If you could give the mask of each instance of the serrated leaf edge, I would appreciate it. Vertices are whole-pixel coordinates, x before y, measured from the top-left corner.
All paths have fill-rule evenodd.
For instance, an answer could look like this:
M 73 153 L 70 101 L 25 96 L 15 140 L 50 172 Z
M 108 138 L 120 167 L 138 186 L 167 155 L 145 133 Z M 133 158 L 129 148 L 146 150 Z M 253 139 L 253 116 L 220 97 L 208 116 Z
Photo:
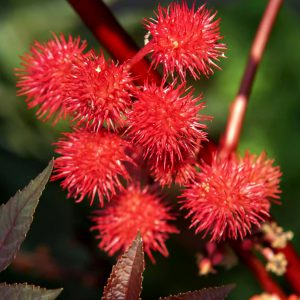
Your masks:
M 31 184 L 40 176 L 44 173 L 44 175 L 41 179 L 41 183 L 42 182 L 46 181 L 44 185 L 44 188 L 42 189 L 38 198 L 40 198 L 43 192 L 51 174 L 53 167 L 54 163 L 54 159 L 52 158 L 45 169 L 33 179 L 31 179 L 29 183 L 22 189 L 20 189 L 13 195 L 15 196 L 10 197 L 8 201 L 0 206 L 0 208 L 5 207 L 10 201 L 18 196 L 25 189 Z M 31 217 L 30 216 L 31 221 L 28 229 L 25 233 L 23 237 L 23 239 L 20 244 L 11 258 L 9 263 L 3 268 L 0 271 L 1 272 L 5 270 L 11 263 L 11 261 L 15 258 L 22 243 L 26 237 L 32 223 L 34 214 L 37 206 L 38 204 L 38 200 L 37 203 L 33 211 L 33 213 Z M 6 235 L 3 240 L 2 246 L 3 245 L 4 245 L 8 235 L 11 231 L 11 229 Z M 21 209 L 20 212 L 21 212 L 28 202 L 28 200 Z M 33 194 L 37 191 L 35 191 L 31 194 Z M 17 218 L 16 216 L 15 221 Z
M 53 293 L 57 292 L 58 294 L 54 296 L 58 297 L 63 290 L 63 288 L 53 289 L 48 289 L 38 286 L 26 283 L 12 283 L 1 282 L 0 284 L 0 288 L 2 286 L 6 287 L 21 288 L 19 287 L 29 288 L 33 290 L 33 292 L 35 288 L 36 289 L 42 292 L 53 292 Z
M 200 290 L 198 290 L 190 291 L 173 295 L 170 295 L 166 297 L 161 298 L 160 296 L 159 300 L 167 300 L 172 297 L 176 297 L 185 296 L 191 295 L 191 294 L 205 291 L 210 290 L 215 290 L 221 288 L 228 288 L 224 297 L 227 297 L 228 295 L 232 290 L 235 286 L 235 284 L 227 284 L 229 285 L 224 285 L 216 287 L 212 287 L 204 288 Z

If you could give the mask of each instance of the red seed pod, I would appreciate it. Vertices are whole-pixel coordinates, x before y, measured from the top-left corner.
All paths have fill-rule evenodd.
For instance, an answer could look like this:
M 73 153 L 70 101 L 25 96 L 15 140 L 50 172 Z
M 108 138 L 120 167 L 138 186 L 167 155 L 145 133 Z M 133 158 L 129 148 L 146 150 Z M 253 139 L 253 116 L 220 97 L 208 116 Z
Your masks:
M 127 109 L 132 105 L 131 94 L 133 87 L 131 75 L 123 65 L 117 65 L 111 60 L 106 60 L 102 54 L 97 57 L 93 52 L 89 57 L 77 62 L 72 69 L 72 74 L 67 79 L 68 87 L 65 101 L 67 109 L 72 115 L 74 121 L 80 124 L 84 123 L 86 127 L 96 131 L 100 131 L 104 122 L 108 128 L 115 130 L 122 125 L 123 127 Z
M 142 188 L 137 185 L 131 185 L 125 190 L 115 197 L 112 200 L 103 210 L 96 212 L 97 216 L 93 217 L 95 224 L 92 228 L 100 233 L 96 236 L 101 240 L 99 244 L 100 248 L 112 255 L 118 251 L 123 251 L 127 249 L 135 238 L 139 231 L 143 239 L 144 250 L 148 255 L 152 262 L 155 262 L 152 252 L 157 251 L 163 255 L 168 257 L 168 252 L 165 243 L 170 233 L 178 233 L 178 231 L 174 226 L 169 224 L 169 221 L 175 219 L 171 213 L 170 208 L 164 204 L 161 198 L 156 192 L 150 191 L 149 187 Z
M 67 41 L 62 34 L 58 37 L 53 33 L 53 39 L 44 44 L 36 42 L 29 52 L 22 57 L 21 68 L 16 68 L 16 75 L 18 78 L 17 87 L 20 88 L 17 94 L 27 96 L 26 101 L 29 108 L 38 107 L 37 114 L 38 118 L 42 118 L 46 120 L 53 116 L 55 124 L 61 118 L 65 118 L 66 114 L 66 110 L 64 101 L 65 97 L 65 90 L 66 84 L 65 80 L 71 72 L 74 63 L 81 60 L 85 55 L 83 52 L 86 47 L 86 41 L 81 42 L 79 38 L 73 39 L 70 35 Z
M 219 68 L 216 63 L 220 57 L 224 57 L 224 52 L 226 49 L 226 45 L 218 42 L 223 38 L 220 36 L 219 27 L 220 19 L 214 20 L 216 13 L 212 13 L 203 5 L 196 10 L 194 3 L 190 9 L 185 0 L 181 3 L 171 3 L 166 9 L 159 6 L 156 15 L 156 19 L 145 20 L 145 27 L 149 32 L 151 38 L 147 46 L 152 52 L 152 65 L 156 68 L 160 63 L 163 64 L 165 76 L 170 74 L 174 77 L 174 72 L 178 73 L 183 81 L 185 79 L 187 70 L 196 80 L 201 73 L 209 77 L 213 72 L 213 67 Z
M 110 200 L 111 195 L 115 195 L 118 190 L 123 189 L 121 182 L 121 178 L 128 180 L 130 179 L 124 164 L 126 162 L 132 162 L 131 158 L 125 153 L 127 147 L 131 147 L 128 143 L 115 134 L 104 131 L 97 133 L 86 131 L 77 131 L 70 133 L 65 133 L 63 138 L 56 143 L 57 147 L 55 151 L 62 156 L 55 159 L 53 180 L 63 179 L 61 186 L 68 190 L 68 197 L 74 197 L 78 203 L 83 200 L 85 196 L 89 197 L 91 204 L 92 204 L 97 194 L 102 207 L 104 204 L 104 197 Z
M 197 113 L 205 107 L 203 102 L 197 104 L 201 97 L 192 98 L 192 90 L 187 90 L 183 84 L 175 88 L 176 81 L 164 88 L 163 85 L 159 86 L 152 84 L 145 84 L 142 90 L 136 92 L 137 101 L 133 105 L 133 109 L 128 115 L 129 128 L 128 133 L 133 143 L 142 147 L 144 157 L 150 159 L 153 164 L 161 169 L 173 168 L 177 162 L 182 162 L 188 156 L 193 156 L 196 151 L 203 140 L 206 140 L 206 134 L 203 130 L 207 126 L 200 122 L 209 118 Z
M 204 232 L 204 236 L 210 233 L 212 241 L 216 241 L 223 240 L 227 238 L 235 239 L 245 237 L 246 234 L 251 232 L 252 227 L 260 227 L 262 222 L 269 216 L 270 200 L 276 200 L 280 192 L 279 188 L 279 184 L 281 173 L 278 167 L 272 166 L 273 160 L 267 160 L 264 153 L 259 156 L 251 155 L 247 154 L 243 157 L 239 158 L 234 155 L 226 159 L 218 159 L 216 155 L 210 165 L 203 162 L 200 166 L 201 172 L 197 174 L 195 181 L 187 187 L 182 196 L 186 198 L 183 202 L 183 208 L 188 210 L 187 217 L 191 217 L 192 222 L 191 227 L 196 227 L 196 233 Z

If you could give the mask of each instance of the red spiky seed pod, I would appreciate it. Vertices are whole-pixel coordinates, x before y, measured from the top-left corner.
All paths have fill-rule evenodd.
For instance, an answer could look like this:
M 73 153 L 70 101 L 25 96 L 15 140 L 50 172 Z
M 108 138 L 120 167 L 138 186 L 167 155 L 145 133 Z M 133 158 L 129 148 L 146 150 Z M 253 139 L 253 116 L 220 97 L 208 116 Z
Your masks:
M 190 9 L 185 0 L 180 3 L 171 3 L 166 9 L 159 6 L 156 15 L 156 19 L 145 20 L 145 27 L 149 32 L 151 38 L 147 47 L 152 53 L 152 65 L 156 68 L 159 63 L 163 64 L 165 75 L 171 73 L 172 77 L 176 71 L 180 76 L 184 81 L 187 70 L 195 79 L 199 78 L 199 73 L 209 77 L 213 72 L 213 67 L 219 68 L 216 63 L 220 57 L 224 57 L 224 52 L 226 49 L 226 45 L 218 42 L 223 38 L 220 36 L 219 27 L 220 19 L 214 20 L 216 13 L 212 13 L 203 5 L 196 10 L 194 3 Z
M 68 191 L 68 197 L 74 197 L 78 203 L 83 200 L 85 196 L 89 197 L 91 206 L 97 194 L 102 207 L 104 204 L 104 196 L 108 200 L 110 200 L 111 195 L 115 195 L 117 191 L 123 188 L 120 179 L 122 178 L 129 180 L 129 175 L 125 167 L 124 163 L 133 161 L 125 152 L 130 145 L 125 141 L 115 134 L 108 132 L 104 130 L 98 133 L 81 130 L 69 133 L 64 133 L 65 137 L 59 140 L 56 144 L 56 153 L 61 155 L 55 159 L 53 180 L 63 179 L 61 186 Z
M 245 238 L 246 234 L 251 232 L 252 227 L 259 228 L 269 215 L 270 201 L 273 198 L 277 199 L 280 191 L 278 185 L 281 174 L 278 167 L 272 166 L 273 161 L 265 159 L 264 154 L 258 156 L 246 154 L 245 158 L 238 158 L 234 155 L 226 159 L 220 159 L 215 156 L 211 164 L 202 163 L 200 167 L 202 171 L 196 175 L 195 182 L 189 184 L 182 195 L 187 199 L 183 201 L 183 208 L 188 210 L 187 217 L 191 217 L 191 227 L 196 227 L 196 233 L 203 232 L 205 237 L 209 232 L 211 236 L 211 241 L 219 241 L 228 238 L 232 239 Z
M 91 228 L 98 231 L 97 238 L 101 239 L 99 246 L 102 249 L 112 255 L 119 251 L 123 251 L 127 249 L 135 238 L 139 231 L 143 239 L 144 250 L 148 255 L 152 262 L 155 262 L 152 252 L 157 251 L 163 255 L 168 257 L 168 252 L 165 243 L 171 233 L 178 233 L 177 228 L 168 222 L 176 218 L 170 213 L 170 208 L 163 203 L 161 197 L 155 192 L 151 191 L 147 186 L 142 188 L 137 185 L 131 185 L 118 195 L 102 210 L 95 213 L 97 214 L 93 219 L 95 225 Z
M 277 200 L 275 200 L 280 198 L 279 194 L 281 193 L 279 187 L 280 179 L 282 174 L 278 166 L 273 167 L 274 159 L 267 159 L 267 156 L 265 152 L 262 152 L 258 157 L 246 151 L 243 161 L 245 165 L 249 167 L 249 177 L 251 181 L 258 183 L 263 185 L 267 196 L 271 200 L 276 203 L 281 203 Z
M 53 33 L 53 39 L 43 44 L 36 42 L 29 52 L 21 57 L 22 61 L 21 63 L 22 67 L 16 69 L 16 75 L 18 78 L 17 86 L 19 90 L 16 95 L 27 95 L 26 101 L 29 108 L 38 107 L 36 114 L 38 117 L 47 120 L 53 115 L 55 124 L 61 118 L 65 118 L 66 112 L 64 103 L 65 91 L 65 79 L 70 74 L 73 64 L 77 61 L 82 59 L 86 55 L 82 52 L 86 49 L 86 42 L 82 41 L 78 38 L 74 39 L 70 36 L 66 39 L 62 34 L 58 37 Z
M 117 65 L 111 60 L 106 60 L 102 53 L 97 57 L 93 52 L 90 56 L 74 65 L 71 76 L 67 79 L 68 83 L 68 95 L 65 101 L 68 111 L 74 116 L 73 120 L 80 124 L 85 123 L 86 127 L 96 131 L 100 130 L 105 121 L 108 128 L 115 129 L 123 125 L 125 112 L 131 105 L 131 92 L 133 88 L 132 79 L 129 72 L 121 65 Z
M 164 163 L 158 163 L 150 161 L 149 163 L 152 175 L 154 176 L 155 181 L 159 182 L 160 186 L 169 186 L 173 183 L 180 185 L 186 185 L 194 179 L 196 175 L 196 163 L 195 159 L 191 157 L 187 157 L 181 161 L 177 161 L 172 165 L 167 163 L 164 168 Z
M 172 168 L 178 162 L 183 161 L 186 156 L 193 155 L 203 140 L 206 140 L 206 134 L 203 130 L 207 126 L 199 122 L 208 118 L 197 113 L 205 107 L 203 102 L 197 104 L 201 97 L 192 98 L 192 90 L 186 90 L 183 84 L 175 88 L 175 81 L 166 87 L 150 84 L 145 84 L 142 90 L 136 92 L 137 101 L 133 104 L 133 108 L 128 115 L 129 129 L 128 133 L 131 138 L 133 143 L 142 147 L 144 158 L 149 158 L 155 166 L 159 166 L 165 170 L 170 167 Z

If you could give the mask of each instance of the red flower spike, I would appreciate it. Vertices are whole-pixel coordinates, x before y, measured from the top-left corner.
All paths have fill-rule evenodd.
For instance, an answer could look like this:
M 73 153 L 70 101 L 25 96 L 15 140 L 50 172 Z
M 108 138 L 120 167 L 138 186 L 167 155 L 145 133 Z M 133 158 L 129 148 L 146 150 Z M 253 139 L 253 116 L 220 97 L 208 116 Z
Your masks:
M 183 84 L 175 89 L 175 81 L 164 89 L 163 84 L 159 87 L 153 84 L 145 84 L 142 90 L 136 92 L 137 101 L 133 105 L 133 110 L 128 114 L 129 126 L 129 134 L 134 144 L 142 146 L 144 158 L 149 158 L 154 163 L 155 167 L 159 166 L 160 169 L 165 170 L 174 167 L 176 163 L 183 161 L 185 156 L 192 155 L 200 145 L 201 141 L 206 140 L 206 133 L 202 130 L 207 126 L 198 122 L 208 118 L 197 113 L 204 108 L 204 103 L 196 104 L 202 97 L 192 98 L 192 90 L 186 90 Z
M 39 107 L 36 113 L 37 117 L 47 120 L 54 115 L 54 124 L 61 118 L 66 118 L 66 112 L 64 103 L 65 91 L 65 78 L 70 74 L 73 64 L 84 56 L 83 52 L 86 47 L 86 41 L 81 42 L 79 38 L 73 39 L 70 35 L 67 41 L 62 34 L 58 37 L 53 33 L 53 39 L 42 45 L 37 42 L 35 44 L 28 53 L 21 57 L 21 61 L 22 68 L 16 68 L 16 75 L 19 79 L 17 86 L 19 89 L 17 96 L 26 95 L 26 101 L 29 109 L 37 106 Z
M 183 203 L 183 207 L 189 211 L 187 217 L 191 217 L 192 221 L 191 227 L 196 227 L 196 233 L 204 232 L 204 238 L 209 232 L 211 235 L 211 241 L 219 241 L 228 238 L 235 239 L 245 237 L 246 233 L 250 233 L 252 227 L 260 227 L 261 223 L 269 216 L 270 202 L 270 198 L 278 199 L 279 187 L 278 185 L 281 174 L 278 167 L 271 166 L 273 161 L 265 159 L 265 153 L 258 156 L 246 154 L 244 158 L 239 159 L 234 155 L 228 159 L 221 160 L 214 156 L 211 166 L 203 162 L 201 163 L 201 172 L 197 174 L 196 181 L 188 186 L 183 195 L 186 199 Z
M 131 158 L 126 155 L 125 151 L 129 144 L 116 135 L 105 131 L 98 133 L 83 131 L 76 131 L 71 133 L 64 133 L 65 137 L 56 143 L 57 148 L 55 151 L 62 156 L 55 159 L 54 170 L 55 175 L 52 178 L 52 180 L 63 179 L 61 185 L 64 189 L 68 189 L 68 197 L 74 197 L 77 202 L 81 202 L 85 196 L 89 196 L 91 204 L 97 194 L 102 207 L 104 204 L 104 195 L 109 201 L 111 196 L 116 194 L 116 191 L 122 189 L 123 187 L 120 181 L 120 175 L 128 181 L 129 177 L 123 162 L 132 162 Z
M 97 238 L 100 238 L 99 248 L 100 248 L 112 255 L 118 251 L 123 251 L 127 249 L 135 238 L 139 231 L 142 237 L 144 249 L 153 263 L 156 263 L 151 251 L 159 251 L 163 256 L 168 256 L 168 252 L 165 243 L 170 233 L 178 233 L 178 230 L 167 222 L 176 218 L 170 214 L 170 208 L 163 204 L 161 199 L 156 193 L 150 192 L 148 187 L 141 188 L 140 186 L 130 185 L 127 189 L 113 199 L 110 204 L 105 207 L 102 211 L 97 211 L 98 216 L 93 217 L 93 221 L 97 224 L 91 228 L 100 232 Z
M 86 126 L 94 131 L 100 130 L 104 122 L 106 122 L 107 127 L 113 129 L 123 125 L 124 121 L 124 115 L 131 104 L 130 92 L 133 88 L 132 79 L 129 72 L 121 65 L 119 66 L 115 65 L 113 61 L 106 61 L 103 55 L 98 56 L 92 54 L 82 62 L 78 62 L 74 67 L 72 73 L 68 80 L 68 96 L 66 99 L 66 105 L 69 112 L 76 117 L 72 118 L 79 123 L 86 123 Z
M 153 19 L 145 20 L 145 27 L 153 38 L 149 41 L 151 47 L 147 45 L 152 52 L 152 64 L 156 68 L 159 63 L 163 64 L 164 70 L 167 76 L 170 72 L 173 77 L 175 71 L 178 72 L 182 80 L 185 80 L 187 70 L 195 79 L 199 78 L 199 74 L 203 74 L 207 77 L 213 73 L 212 67 L 220 68 L 216 64 L 220 57 L 224 57 L 224 51 L 227 49 L 225 44 L 217 43 L 223 38 L 220 36 L 219 27 L 220 19 L 214 20 L 216 13 L 212 13 L 203 5 L 195 11 L 195 2 L 190 10 L 185 0 L 181 4 L 177 3 L 172 3 L 166 8 L 158 7 L 158 11 L 156 14 L 157 20 Z

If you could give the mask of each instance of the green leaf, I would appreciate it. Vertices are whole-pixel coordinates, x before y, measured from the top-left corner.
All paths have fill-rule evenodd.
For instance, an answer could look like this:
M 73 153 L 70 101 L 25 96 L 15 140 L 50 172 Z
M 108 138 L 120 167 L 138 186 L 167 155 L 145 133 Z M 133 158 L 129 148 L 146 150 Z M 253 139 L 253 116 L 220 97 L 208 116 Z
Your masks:
M 226 298 L 229 293 L 234 287 L 234 285 L 228 285 L 224 286 L 212 288 L 209 288 L 196 291 L 189 292 L 176 295 L 172 295 L 164 298 L 160 298 L 160 300 L 222 300 Z
M 103 293 L 102 300 L 124 299 L 125 300 L 137 300 L 139 299 L 142 287 L 142 274 L 144 270 L 144 255 L 141 236 L 139 234 L 130 247 L 122 256 L 117 262 L 113 269 L 107 284 L 105 288 Z
M 34 213 L 40 197 L 51 174 L 53 166 L 53 161 L 52 159 L 46 169 L 26 186 L 22 191 L 18 191 L 6 204 L 1 205 L 0 210 L 0 272 L 4 270 L 9 265 L 19 249 L 21 244 L 25 238 L 32 222 Z
M 22 299 L 23 300 L 53 300 L 57 298 L 60 293 L 61 293 L 62 289 L 59 289 L 49 290 L 36 286 L 24 284 L 12 284 L 0 283 L 0 299 L 18 300 Z

